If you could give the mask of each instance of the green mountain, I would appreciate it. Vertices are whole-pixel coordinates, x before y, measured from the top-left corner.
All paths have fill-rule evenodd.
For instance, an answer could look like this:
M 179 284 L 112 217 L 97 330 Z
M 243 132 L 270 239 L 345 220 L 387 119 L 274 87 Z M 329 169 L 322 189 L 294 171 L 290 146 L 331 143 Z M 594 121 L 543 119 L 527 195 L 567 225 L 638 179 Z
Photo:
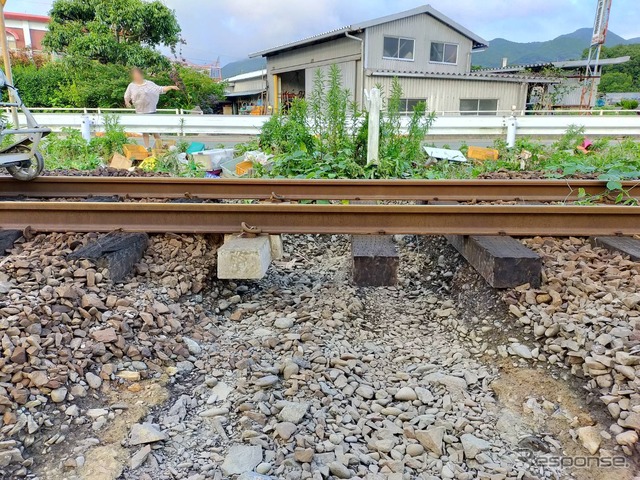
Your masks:
M 234 62 L 225 65 L 222 69 L 222 75 L 224 79 L 236 76 L 242 74 L 264 69 L 266 68 L 266 59 L 259 57 L 260 58 L 247 59 Z
M 473 64 L 481 67 L 492 68 L 500 67 L 503 58 L 507 57 L 509 65 L 522 65 L 546 62 L 571 60 L 581 58 L 584 51 L 589 46 L 592 35 L 592 28 L 583 28 L 572 33 L 560 36 L 550 41 L 523 43 L 514 42 L 500 38 L 490 41 L 490 46 L 486 51 L 473 54 Z M 640 43 L 640 38 L 627 40 L 612 32 L 608 33 L 606 46 L 624 45 Z

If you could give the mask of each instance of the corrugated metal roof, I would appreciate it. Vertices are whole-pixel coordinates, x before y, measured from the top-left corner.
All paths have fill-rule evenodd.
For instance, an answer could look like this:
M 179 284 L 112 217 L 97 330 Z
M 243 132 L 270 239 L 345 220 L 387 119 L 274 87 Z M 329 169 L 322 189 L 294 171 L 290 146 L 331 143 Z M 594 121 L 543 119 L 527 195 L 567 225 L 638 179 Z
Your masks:
M 563 69 L 569 69 L 586 68 L 587 64 L 587 59 L 580 59 L 582 60 L 577 60 L 553 62 L 545 62 L 530 64 L 509 66 L 502 68 L 490 68 L 479 70 L 479 72 L 484 72 L 503 73 L 514 72 L 551 67 Z M 628 62 L 632 58 L 629 56 L 620 57 L 605 59 L 599 59 L 598 66 L 616 65 Z
M 226 79 L 226 81 L 230 83 L 263 77 L 267 75 L 267 69 L 262 69 L 264 70 L 259 70 L 242 74 L 232 77 Z
M 265 89 L 258 89 L 254 90 L 245 91 L 226 93 L 225 96 L 228 97 L 236 97 L 253 96 L 258 95 L 263 93 L 267 90 Z
M 488 72 L 454 73 L 431 72 L 417 71 L 383 70 L 367 71 L 371 76 L 390 76 L 420 78 L 436 78 L 460 80 L 495 81 L 523 83 L 559 83 L 559 79 L 532 76 L 516 75 L 495 74 Z
M 457 31 L 474 42 L 473 49 L 476 50 L 488 47 L 488 42 L 435 9 L 429 5 L 425 5 L 410 10 L 339 28 L 312 36 L 293 42 L 285 44 L 269 49 L 251 54 L 250 58 L 265 56 L 315 43 L 321 42 L 341 36 L 347 33 L 357 32 L 375 26 L 413 16 L 423 14 L 427 14 L 433 17 Z

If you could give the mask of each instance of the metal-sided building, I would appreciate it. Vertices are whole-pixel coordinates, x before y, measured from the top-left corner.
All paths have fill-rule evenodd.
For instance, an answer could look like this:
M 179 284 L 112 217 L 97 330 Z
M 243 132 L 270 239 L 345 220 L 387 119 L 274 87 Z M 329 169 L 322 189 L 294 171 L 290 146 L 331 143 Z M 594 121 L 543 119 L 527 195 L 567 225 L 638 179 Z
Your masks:
M 238 75 L 226 79 L 227 86 L 226 99 L 230 102 L 228 114 L 250 114 L 256 112 L 262 114 L 266 113 L 266 93 L 267 89 L 266 80 L 267 70 L 259 70 Z
M 362 103 L 365 91 L 381 84 L 384 92 L 389 92 L 393 77 L 398 77 L 404 93 L 403 103 L 405 111 L 410 112 L 419 101 L 426 101 L 429 109 L 439 112 L 458 112 L 469 115 L 494 115 L 501 111 L 509 111 L 514 107 L 524 110 L 532 85 L 547 84 L 555 81 L 517 74 L 509 75 L 471 71 L 471 52 L 488 48 L 486 41 L 430 6 L 426 5 L 408 11 L 345 27 L 253 54 L 252 57 L 265 56 L 267 61 L 268 102 L 276 111 L 293 98 L 306 96 L 312 89 L 317 68 L 327 71 L 334 64 L 340 68 L 344 87 L 350 91 L 354 100 Z

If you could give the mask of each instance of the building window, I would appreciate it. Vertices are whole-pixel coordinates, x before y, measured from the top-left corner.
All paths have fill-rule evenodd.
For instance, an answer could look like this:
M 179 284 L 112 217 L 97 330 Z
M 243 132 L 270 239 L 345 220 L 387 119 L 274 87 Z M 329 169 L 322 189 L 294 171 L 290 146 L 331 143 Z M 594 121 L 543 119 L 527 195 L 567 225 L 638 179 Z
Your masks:
M 457 64 L 458 58 L 458 45 L 454 44 L 438 42 L 432 42 L 431 45 L 430 61 L 433 63 L 454 64 L 453 65 Z
M 496 115 L 498 108 L 498 99 L 462 99 L 460 102 L 460 109 L 461 115 L 469 115 L 473 116 L 488 115 Z
M 414 51 L 415 41 L 412 39 L 397 37 L 384 36 L 384 41 L 383 58 L 410 61 L 414 61 Z
M 9 33 L 7 33 L 7 43 L 9 51 L 13 51 L 17 50 L 17 42 L 16 38 L 13 34 Z
M 426 100 L 422 99 L 408 99 L 402 98 L 404 99 L 400 99 L 400 104 L 399 113 L 410 114 L 414 112 L 415 107 L 417 107 L 419 103 L 426 103 Z

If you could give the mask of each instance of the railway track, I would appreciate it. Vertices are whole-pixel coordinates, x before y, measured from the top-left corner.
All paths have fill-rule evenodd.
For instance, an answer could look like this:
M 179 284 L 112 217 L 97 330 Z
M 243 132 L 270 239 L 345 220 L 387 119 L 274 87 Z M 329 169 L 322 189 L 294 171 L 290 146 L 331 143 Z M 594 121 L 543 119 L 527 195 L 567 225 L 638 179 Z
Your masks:
M 0 197 L 57 198 L 79 198 L 116 196 L 137 199 L 163 198 L 170 199 L 186 198 L 213 199 L 250 199 L 265 200 L 273 197 L 296 201 L 303 200 L 375 200 L 488 202 L 503 201 L 546 202 L 563 202 L 577 199 L 581 188 L 588 195 L 602 195 L 606 190 L 606 182 L 594 180 L 377 180 L 311 180 L 277 179 L 273 180 L 255 179 L 249 180 L 122 177 L 42 177 L 28 183 L 18 182 L 8 177 L 0 178 Z M 624 187 L 631 196 L 640 200 L 640 185 L 636 182 L 625 182 Z
M 442 181 L 266 180 L 200 180 L 157 178 L 73 177 L 45 177 L 30 183 L 20 183 L 0 178 L 0 229 L 32 229 L 38 231 L 106 232 L 115 230 L 132 231 L 190 233 L 239 233 L 243 223 L 270 234 L 367 234 L 474 235 L 547 236 L 640 235 L 640 207 L 611 205 L 571 205 L 582 188 L 588 195 L 602 195 L 606 190 L 606 183 L 597 181 L 521 180 Z M 441 201 L 439 205 L 363 205 L 347 204 L 311 205 L 283 202 L 282 199 Z M 236 203 L 176 203 L 156 201 L 160 199 L 267 199 L 277 197 L 274 202 L 256 204 Z M 117 196 L 139 199 L 135 202 L 107 202 L 91 201 L 93 196 Z M 473 204 L 473 202 L 520 201 L 509 205 Z M 634 196 L 633 183 L 626 186 Z M 543 201 L 569 204 L 538 204 Z M 445 203 L 457 201 L 468 203 L 454 205 Z

